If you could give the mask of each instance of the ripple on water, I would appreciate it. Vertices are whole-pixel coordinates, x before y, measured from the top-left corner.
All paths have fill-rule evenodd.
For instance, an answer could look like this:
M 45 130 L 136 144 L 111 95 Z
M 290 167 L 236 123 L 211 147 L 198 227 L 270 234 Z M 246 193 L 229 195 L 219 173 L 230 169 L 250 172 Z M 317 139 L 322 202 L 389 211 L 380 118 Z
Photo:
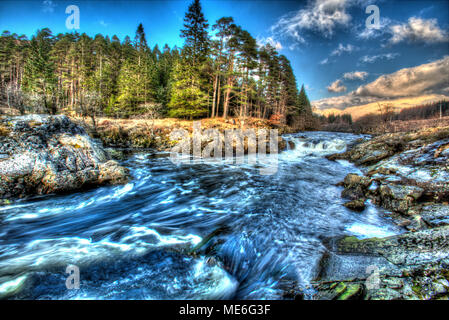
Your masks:
M 96 299 L 142 299 L 219 298 L 282 299 L 284 291 L 292 286 L 303 289 L 315 275 L 317 264 L 324 250 L 321 239 L 346 235 L 354 235 L 361 238 L 390 236 L 401 232 L 379 214 L 379 209 L 369 203 L 365 212 L 356 213 L 346 209 L 340 196 L 341 188 L 336 186 L 347 174 L 359 170 L 350 163 L 328 161 L 323 155 L 345 151 L 346 144 L 360 138 L 356 135 L 315 132 L 284 136 L 296 146 L 278 155 L 270 155 L 267 164 L 250 163 L 238 164 L 215 159 L 174 164 L 167 155 L 136 154 L 124 162 L 130 168 L 133 179 L 127 185 L 104 187 L 74 194 L 43 197 L 0 208 L 3 226 L 0 235 L 0 288 L 11 291 L 16 285 L 24 289 L 15 298 Z M 211 232 L 225 225 L 228 231 L 212 238 L 201 250 L 215 255 L 222 265 L 208 263 L 204 258 L 194 258 L 181 253 L 196 245 Z M 84 288 L 76 293 L 65 290 L 65 267 L 69 264 L 78 264 L 83 274 Z M 261 174 L 260 168 L 276 164 L 276 170 L 270 175 Z

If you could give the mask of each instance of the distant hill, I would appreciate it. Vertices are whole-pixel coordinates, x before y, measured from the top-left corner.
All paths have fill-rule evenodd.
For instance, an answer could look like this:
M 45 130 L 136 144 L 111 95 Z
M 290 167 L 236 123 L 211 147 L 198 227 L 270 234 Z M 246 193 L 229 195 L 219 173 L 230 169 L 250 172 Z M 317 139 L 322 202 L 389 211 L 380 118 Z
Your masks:
M 399 112 L 403 109 L 413 107 L 418 105 L 425 104 L 445 99 L 445 100 L 449 100 L 449 96 L 432 94 L 430 95 L 425 95 L 417 97 L 378 101 L 378 102 L 346 108 L 341 110 L 336 108 L 324 109 L 325 110 L 315 109 L 314 112 L 318 114 L 327 116 L 331 114 L 337 115 L 342 114 L 351 114 L 353 120 L 356 120 L 361 117 L 368 114 L 372 113 L 376 114 L 379 113 L 378 103 L 383 104 L 389 104 L 393 106 L 395 112 Z

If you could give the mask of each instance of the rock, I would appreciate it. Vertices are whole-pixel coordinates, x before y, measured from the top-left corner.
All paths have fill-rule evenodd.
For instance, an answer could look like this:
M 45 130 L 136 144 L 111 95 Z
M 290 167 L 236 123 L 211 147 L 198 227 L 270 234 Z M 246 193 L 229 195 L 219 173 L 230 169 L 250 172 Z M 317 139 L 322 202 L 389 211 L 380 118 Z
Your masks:
M 98 181 L 99 184 L 125 184 L 128 180 L 128 176 L 129 170 L 121 166 L 120 166 L 118 162 L 113 160 L 110 160 L 104 163 L 99 164 L 98 168 L 99 172 Z
M 404 285 L 403 281 L 399 278 L 395 278 L 393 277 L 391 278 L 387 278 L 383 279 L 383 284 L 385 284 L 388 288 L 393 289 L 399 289 L 403 287 Z
M 420 210 L 421 211 L 420 215 L 421 219 L 432 226 L 449 225 L 449 206 L 446 204 L 429 204 L 421 207 Z
M 360 212 L 364 210 L 366 206 L 365 205 L 365 199 L 360 199 L 356 200 L 353 200 L 346 203 L 343 205 L 349 209 Z
M 407 214 L 410 208 L 415 205 L 417 200 L 421 197 L 424 191 L 422 188 L 414 186 L 394 184 L 382 184 L 378 189 L 378 197 L 376 203 L 387 209 L 398 212 L 402 213 Z
M 355 283 L 354 284 L 350 284 L 346 289 L 338 298 L 338 300 L 353 300 L 355 299 L 362 294 L 363 289 L 362 285 Z
M 370 179 L 360 176 L 356 174 L 348 174 L 345 178 L 343 182 L 344 189 L 342 192 L 342 197 L 352 200 L 357 200 L 365 198 L 366 193 L 370 184 Z
M 360 283 L 354 282 L 329 282 L 327 283 L 323 283 L 315 286 L 318 292 L 314 297 L 314 299 L 325 300 L 352 300 L 363 299 L 364 295 L 364 285 Z
M 90 138 L 82 127 L 74 123 L 66 116 L 30 115 L 4 119 L 0 121 L 0 126 L 7 126 L 10 131 L 8 135 L 0 137 L 0 154 L 7 154 L 8 158 L 0 159 L 0 198 L 24 197 L 28 195 L 67 192 L 87 187 L 105 184 L 125 183 L 128 178 L 128 170 L 122 167 L 116 162 L 111 162 L 109 154 L 104 150 L 101 144 Z
M 336 250 L 337 254 L 351 254 L 355 255 L 360 254 L 378 256 L 382 256 L 395 265 L 418 265 L 442 259 L 449 256 L 449 242 L 446 240 L 449 235 L 449 226 L 443 226 L 443 227 L 413 232 L 385 238 L 372 238 L 360 240 L 354 237 L 346 237 L 336 242 Z

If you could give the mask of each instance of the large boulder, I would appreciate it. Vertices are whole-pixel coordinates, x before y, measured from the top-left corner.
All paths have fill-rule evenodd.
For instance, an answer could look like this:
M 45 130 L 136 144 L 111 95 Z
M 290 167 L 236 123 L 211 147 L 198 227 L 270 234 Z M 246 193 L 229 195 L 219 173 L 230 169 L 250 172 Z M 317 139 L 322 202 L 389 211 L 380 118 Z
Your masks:
M 106 184 L 125 183 L 128 178 L 128 170 L 120 166 L 117 162 L 110 160 L 110 156 L 103 148 L 101 144 L 90 138 L 83 128 L 73 122 L 65 116 L 32 115 L 4 119 L 0 121 L 1 132 L 0 137 L 0 198 L 22 197 L 30 195 L 54 193 L 71 191 L 91 186 Z
M 416 201 L 421 197 L 424 191 L 422 188 L 415 186 L 396 184 L 383 184 L 379 187 L 377 199 L 376 203 L 387 209 L 404 214 L 408 214 L 409 209 L 416 205 Z
M 342 197 L 352 200 L 357 200 L 364 199 L 371 182 L 369 178 L 352 173 L 349 173 L 345 178 L 343 182 L 344 189 L 342 192 Z
M 314 299 L 372 299 L 381 300 L 404 299 L 449 299 L 449 247 L 447 239 L 449 235 L 449 226 L 407 233 L 386 238 L 359 239 L 352 237 L 331 240 L 326 245 L 330 251 L 326 252 L 319 263 L 320 269 L 316 278 L 312 283 L 317 292 Z

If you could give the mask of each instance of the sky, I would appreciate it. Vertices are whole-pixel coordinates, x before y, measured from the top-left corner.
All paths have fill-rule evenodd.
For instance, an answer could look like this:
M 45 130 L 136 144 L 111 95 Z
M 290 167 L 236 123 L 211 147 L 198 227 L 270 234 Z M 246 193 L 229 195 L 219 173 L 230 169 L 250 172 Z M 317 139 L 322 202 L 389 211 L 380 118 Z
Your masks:
M 304 85 L 312 103 L 322 109 L 335 107 L 341 109 L 382 99 L 390 99 L 435 94 L 449 95 L 449 0 L 396 0 L 314 0 L 298 1 L 244 0 L 238 1 L 202 0 L 203 12 L 210 25 L 223 16 L 232 16 L 237 24 L 252 34 L 262 44 L 269 42 L 290 60 L 299 86 Z M 183 40 L 179 36 L 182 27 L 184 14 L 191 1 L 177 0 L 156 1 L 151 0 L 123 1 L 98 0 L 94 1 L 34 0 L 0 1 L 0 31 L 7 30 L 30 38 L 39 29 L 49 27 L 54 34 L 74 31 L 66 29 L 66 20 L 69 15 L 65 13 L 67 6 L 76 4 L 80 11 L 80 24 L 78 32 L 94 36 L 99 33 L 111 36 L 116 35 L 122 40 L 127 35 L 133 38 L 138 24 L 143 23 L 149 45 L 183 46 Z M 365 10 L 371 5 L 375 5 L 379 12 L 378 24 L 367 26 L 366 21 L 373 12 Z

